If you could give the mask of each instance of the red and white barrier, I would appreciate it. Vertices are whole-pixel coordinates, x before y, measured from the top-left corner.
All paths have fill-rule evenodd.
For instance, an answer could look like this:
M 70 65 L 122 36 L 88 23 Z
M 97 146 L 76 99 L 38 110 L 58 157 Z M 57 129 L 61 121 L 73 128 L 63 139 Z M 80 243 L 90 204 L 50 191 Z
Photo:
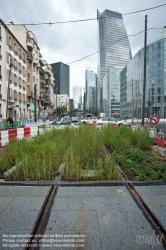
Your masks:
M 29 136 L 33 137 L 37 136 L 38 132 L 38 128 L 37 126 L 35 127 L 28 127 L 15 129 L 11 129 L 6 131 L 1 131 L 0 134 L 0 147 L 5 146 L 8 142 L 9 144 L 9 141 L 14 139 L 16 138 L 17 140 L 21 140 L 25 137 L 29 137 Z

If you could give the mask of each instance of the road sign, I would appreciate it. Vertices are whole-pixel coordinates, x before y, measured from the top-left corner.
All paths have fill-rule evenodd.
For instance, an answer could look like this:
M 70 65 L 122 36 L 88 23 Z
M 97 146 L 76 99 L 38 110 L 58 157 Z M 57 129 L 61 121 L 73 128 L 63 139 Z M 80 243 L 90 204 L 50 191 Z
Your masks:
M 46 118 L 48 115 L 48 111 L 46 110 L 42 110 L 40 111 L 40 115 L 42 118 Z
M 158 124 L 158 123 L 160 119 L 158 116 L 154 115 L 150 117 L 150 123 L 154 125 L 157 124 Z

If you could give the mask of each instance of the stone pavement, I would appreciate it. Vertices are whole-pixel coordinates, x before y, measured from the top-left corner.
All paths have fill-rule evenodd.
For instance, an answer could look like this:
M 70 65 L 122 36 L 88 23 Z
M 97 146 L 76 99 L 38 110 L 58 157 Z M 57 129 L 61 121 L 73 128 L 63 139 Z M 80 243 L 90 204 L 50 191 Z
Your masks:
M 50 211 L 44 232 L 42 232 L 43 237 L 40 249 L 55 249 L 62 250 L 66 249 L 105 250 L 119 250 L 124 249 L 128 250 L 151 249 L 165 249 L 161 242 L 161 238 L 155 234 L 154 228 L 150 224 L 142 211 L 133 199 L 124 185 L 118 183 L 117 185 L 101 186 L 59 186 Z M 39 211 L 49 190 L 49 186 L 6 186 L 1 183 L 0 188 L 0 249 L 8 250 L 13 249 L 24 249 L 18 241 L 27 239 L 32 230 Z M 152 186 L 135 186 L 150 206 L 150 207 L 166 227 L 166 185 Z M 9 239 L 14 241 L 10 244 L 19 244 L 15 248 L 14 245 L 9 246 Z M 8 244 L 8 246 L 3 246 L 3 244 Z

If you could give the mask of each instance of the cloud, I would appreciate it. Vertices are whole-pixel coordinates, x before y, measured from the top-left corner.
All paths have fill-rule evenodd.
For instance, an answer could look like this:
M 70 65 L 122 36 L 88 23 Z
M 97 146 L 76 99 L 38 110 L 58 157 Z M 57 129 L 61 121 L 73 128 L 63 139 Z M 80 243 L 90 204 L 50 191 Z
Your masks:
M 85 19 L 97 17 L 97 9 L 101 12 L 107 9 L 119 12 L 123 14 L 140 10 L 163 4 L 165 4 L 165 0 L 123 0 L 125 1 L 117 0 L 112 1 L 106 0 L 55 0 L 22 0 L 9 0 L 11 1 L 1 0 L 0 17 L 8 24 L 11 20 L 15 23 L 40 23 L 64 21 Z M 68 63 L 84 57 L 97 51 L 97 39 L 98 33 L 97 20 L 92 21 L 51 25 L 40 25 L 26 26 L 28 30 L 32 30 L 38 42 L 43 58 L 49 63 L 57 62 L 62 60 L 64 63 Z M 148 29 L 155 26 L 158 28 L 166 25 L 166 19 L 165 14 L 166 10 L 166 6 L 156 9 L 135 14 L 127 15 L 123 15 L 123 17 L 127 32 L 130 35 L 136 34 L 140 31 L 144 31 L 144 23 L 145 15 L 148 14 Z M 71 75 L 71 86 L 76 85 L 81 86 L 85 85 L 85 67 L 88 66 L 97 70 L 97 53 L 94 56 L 86 58 L 83 60 L 70 65 Z M 141 34 L 133 37 L 129 37 L 132 53 L 133 55 L 144 46 L 144 32 Z M 148 43 L 156 40 L 160 38 L 161 34 L 151 29 L 148 33 Z

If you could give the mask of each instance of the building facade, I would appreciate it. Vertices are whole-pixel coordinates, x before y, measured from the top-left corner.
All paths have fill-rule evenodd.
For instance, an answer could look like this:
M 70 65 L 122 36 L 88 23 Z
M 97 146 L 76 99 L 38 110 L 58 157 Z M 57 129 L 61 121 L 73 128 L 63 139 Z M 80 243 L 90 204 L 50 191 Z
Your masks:
M 103 80 L 107 72 L 107 69 L 111 67 L 124 67 L 131 58 L 131 54 L 129 42 L 126 31 L 122 16 L 122 14 L 108 10 L 107 9 L 102 13 L 100 13 L 97 9 L 98 31 L 98 78 L 99 76 L 98 84 L 98 88 L 100 88 L 100 93 L 98 93 L 98 102 L 100 106 L 100 111 L 104 111 L 103 108 Z
M 152 115 L 156 115 L 162 118 L 166 118 L 166 38 L 162 38 L 153 43 L 147 45 L 146 53 L 146 82 L 145 105 L 145 117 L 149 118 Z M 143 48 L 137 52 L 137 53 L 130 62 L 126 66 L 121 73 L 120 103 L 121 103 L 120 108 L 121 117 L 125 118 L 126 117 L 130 118 L 134 116 L 140 119 L 142 116 L 142 95 L 143 91 L 144 71 L 144 48 Z
M 70 70 L 69 66 L 61 62 L 57 62 L 52 64 L 51 65 L 53 72 L 55 80 L 54 93 L 56 93 L 56 88 L 57 90 L 57 94 L 65 94 L 69 96 L 70 96 Z
M 81 109 L 82 107 L 82 87 L 77 86 L 73 86 L 73 99 L 74 109 Z
M 114 66 L 116 67 L 112 67 L 108 68 L 105 76 L 103 80 L 103 109 L 106 117 L 107 116 L 120 117 L 120 77 L 120 73 L 123 68 L 122 67 Z
M 97 96 L 97 74 L 90 70 L 86 70 L 85 75 L 85 80 L 86 98 L 86 111 L 92 113 L 98 113 Z
M 26 57 L 27 53 L 25 49 L 15 36 L 5 24 L 1 19 L 0 22 L 0 78 L 0 119 L 5 120 L 10 116 L 14 117 L 14 119 L 22 119 L 26 116 L 27 108 L 26 103 L 27 91 L 26 87 L 27 77 L 27 59 Z
M 57 97 L 57 108 L 62 108 L 60 109 L 65 108 L 67 112 L 70 112 L 70 101 L 69 96 L 64 94 L 65 95 L 58 95 L 60 94 L 56 95 Z M 55 104 L 55 108 L 56 110 L 56 106 Z
M 0 72 L 2 83 L 0 89 L 2 96 L 0 99 L 0 110 L 2 114 L 2 119 L 6 119 L 5 112 L 7 105 L 7 91 L 9 86 L 10 95 L 9 96 L 9 115 L 14 117 L 15 120 L 34 119 L 34 109 L 36 105 L 37 113 L 44 107 L 49 110 L 53 110 L 54 107 L 53 96 L 54 78 L 51 66 L 47 64 L 47 62 L 42 60 L 42 56 L 36 39 L 33 33 L 27 30 L 25 26 L 21 25 L 15 25 L 12 23 L 6 26 L 0 19 L 0 30 L 1 34 L 0 47 L 1 58 L 0 65 Z M 42 93 L 43 93 L 42 89 L 43 73 L 45 79 L 44 83 L 46 84 L 45 90 L 48 99 L 43 100 Z M 49 91 L 46 91 L 47 84 L 45 83 L 49 81 Z M 36 86 L 36 92 L 34 87 L 34 86 Z

